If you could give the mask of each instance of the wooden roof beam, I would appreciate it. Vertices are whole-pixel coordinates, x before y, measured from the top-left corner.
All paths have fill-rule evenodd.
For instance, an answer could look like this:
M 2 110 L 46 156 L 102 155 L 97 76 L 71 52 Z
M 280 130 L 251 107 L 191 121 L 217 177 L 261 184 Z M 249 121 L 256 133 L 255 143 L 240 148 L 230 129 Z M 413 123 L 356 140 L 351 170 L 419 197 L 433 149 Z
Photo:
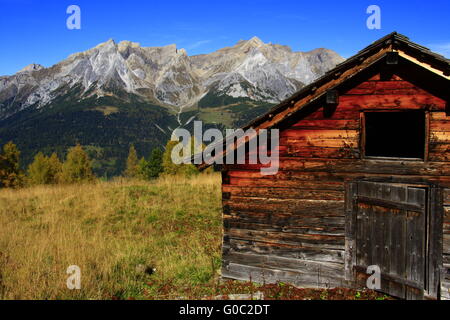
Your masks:
M 449 73 L 437 69 L 432 67 L 431 65 L 424 62 L 420 61 L 416 58 L 409 55 L 406 52 L 399 50 L 398 51 L 399 56 L 400 56 L 410 61 L 423 67 L 428 70 L 445 78 L 446 79 L 450 80 L 450 74 L 447 74 Z

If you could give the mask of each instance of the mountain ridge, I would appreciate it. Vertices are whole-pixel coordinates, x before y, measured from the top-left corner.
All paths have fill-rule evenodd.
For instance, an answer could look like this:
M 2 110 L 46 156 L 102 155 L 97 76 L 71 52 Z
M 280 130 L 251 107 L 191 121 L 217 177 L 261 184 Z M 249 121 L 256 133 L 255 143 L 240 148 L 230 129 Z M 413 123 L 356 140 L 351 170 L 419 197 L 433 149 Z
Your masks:
M 306 52 L 292 51 L 291 47 L 264 43 L 257 36 L 247 40 L 242 40 L 232 47 L 226 47 L 208 54 L 189 56 L 185 49 L 178 49 L 175 44 L 159 47 L 142 47 L 138 42 L 124 41 L 117 43 L 111 39 L 85 51 L 72 54 L 66 59 L 48 68 L 35 64 L 31 64 L 13 75 L 0 77 L 0 120 L 14 113 L 14 105 L 6 103 L 13 98 L 15 106 L 19 111 L 35 104 L 40 108 L 51 103 L 63 86 L 72 87 L 77 84 L 82 84 L 84 91 L 101 96 L 111 92 L 110 86 L 121 88 L 126 92 L 136 94 L 147 100 L 180 109 L 193 106 L 212 89 L 218 89 L 219 93 L 235 97 L 249 98 L 253 100 L 277 103 L 320 76 L 326 71 L 343 60 L 338 54 L 328 49 L 319 48 Z M 251 86 L 246 89 L 239 84 L 246 81 Z

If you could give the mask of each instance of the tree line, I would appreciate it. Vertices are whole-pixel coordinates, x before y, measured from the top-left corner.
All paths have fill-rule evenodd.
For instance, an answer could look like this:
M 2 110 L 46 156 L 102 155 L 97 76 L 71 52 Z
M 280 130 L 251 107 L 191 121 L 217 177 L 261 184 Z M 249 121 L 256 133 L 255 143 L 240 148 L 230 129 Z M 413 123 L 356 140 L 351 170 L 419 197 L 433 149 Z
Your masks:
M 55 152 L 51 156 L 47 156 L 40 152 L 35 155 L 33 162 L 29 165 L 26 171 L 22 171 L 20 164 L 20 151 L 16 145 L 12 142 L 7 142 L 3 147 L 0 153 L 0 187 L 7 188 L 17 188 L 25 186 L 52 184 L 67 184 L 92 181 L 95 177 L 92 171 L 92 164 L 87 154 L 79 144 L 69 149 L 65 161 L 61 161 Z
M 181 175 L 190 176 L 198 174 L 199 172 L 196 166 L 192 164 L 174 164 L 172 160 L 172 154 L 173 148 L 180 142 L 176 141 L 169 141 L 166 145 L 164 153 L 160 148 L 153 149 L 148 158 L 143 157 L 138 159 L 137 153 L 133 145 L 130 146 L 129 153 L 126 164 L 126 168 L 123 175 L 130 178 L 137 178 L 145 180 L 149 180 L 157 178 L 162 174 L 173 175 Z M 191 151 L 191 155 L 194 155 L 195 143 L 192 139 L 190 143 Z
M 12 142 L 8 142 L 0 149 L 0 188 L 18 188 L 26 186 L 60 184 L 69 184 L 87 182 L 93 181 L 97 178 L 93 172 L 92 167 L 92 162 L 83 147 L 79 144 L 69 149 L 63 162 L 56 153 L 47 156 L 41 152 L 36 154 L 32 163 L 28 166 L 26 170 L 22 170 L 20 164 L 20 151 L 16 145 Z M 177 165 L 172 162 L 171 156 L 173 148 L 179 142 L 175 141 L 169 141 L 166 146 L 164 152 L 161 148 L 156 148 L 146 157 L 139 158 L 134 145 L 130 146 L 125 170 L 121 175 L 128 178 L 147 180 L 155 179 L 164 174 L 171 175 L 180 175 L 191 176 L 199 173 L 198 168 L 191 164 L 185 164 Z

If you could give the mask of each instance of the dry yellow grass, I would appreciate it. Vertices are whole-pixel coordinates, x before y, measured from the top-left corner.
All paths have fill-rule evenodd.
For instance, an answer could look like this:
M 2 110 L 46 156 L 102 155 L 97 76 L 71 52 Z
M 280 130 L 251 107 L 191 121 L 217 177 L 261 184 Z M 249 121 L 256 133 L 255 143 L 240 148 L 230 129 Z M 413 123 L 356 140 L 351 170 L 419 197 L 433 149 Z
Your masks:
M 40 186 L 19 190 L 0 190 L 0 299 L 100 299 L 123 298 L 174 298 L 187 288 L 211 284 L 220 266 L 221 224 L 220 175 L 212 174 L 187 179 L 178 177 L 166 177 L 153 182 L 119 180 L 92 184 L 63 186 Z M 68 290 L 66 284 L 67 276 L 66 271 L 71 264 L 81 267 L 81 290 Z M 151 276 L 141 270 L 147 267 L 157 268 Z

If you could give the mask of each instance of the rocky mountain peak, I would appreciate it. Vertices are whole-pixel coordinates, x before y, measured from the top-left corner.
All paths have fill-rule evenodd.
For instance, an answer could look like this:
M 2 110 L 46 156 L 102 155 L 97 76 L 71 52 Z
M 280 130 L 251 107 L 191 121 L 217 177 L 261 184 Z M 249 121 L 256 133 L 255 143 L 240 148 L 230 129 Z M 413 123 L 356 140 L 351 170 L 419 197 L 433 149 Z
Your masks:
M 120 48 L 118 49 L 127 47 L 136 48 L 141 48 L 140 43 L 136 42 L 134 42 L 125 40 L 120 42 L 119 42 L 118 46 Z
M 249 41 L 248 39 L 247 44 L 255 46 L 259 46 L 264 45 L 264 43 L 261 39 L 256 36 L 252 37 Z
M 44 69 L 44 66 L 43 66 L 39 64 L 32 63 L 20 70 L 18 73 L 25 72 L 29 72 L 38 71 Z
M 114 39 L 111 38 L 105 42 L 101 43 L 95 47 L 98 48 L 110 46 L 114 46 L 116 45 L 116 41 L 115 43 Z

